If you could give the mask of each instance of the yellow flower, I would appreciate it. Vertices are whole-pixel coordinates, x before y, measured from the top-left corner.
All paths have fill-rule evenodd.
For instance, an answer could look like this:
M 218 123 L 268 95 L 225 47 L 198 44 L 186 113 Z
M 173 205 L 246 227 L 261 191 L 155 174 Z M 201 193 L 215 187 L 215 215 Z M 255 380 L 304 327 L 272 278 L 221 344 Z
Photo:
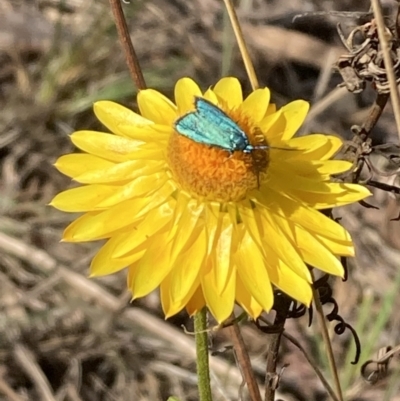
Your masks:
M 186 307 L 191 315 L 206 305 L 220 323 L 232 313 L 235 302 L 254 318 L 273 306 L 273 287 L 277 288 L 308 306 L 312 300 L 310 265 L 330 274 L 343 276 L 343 268 L 337 256 L 353 256 L 354 250 L 350 236 L 344 228 L 318 211 L 359 201 L 370 194 L 366 188 L 353 184 L 332 183 L 329 176 L 349 170 L 351 163 L 339 160 L 330 160 L 343 143 L 338 137 L 318 134 L 292 138 L 304 120 L 309 107 L 307 102 L 300 100 L 292 102 L 278 110 L 270 102 L 270 93 L 267 88 L 255 90 L 244 101 L 239 81 L 234 78 L 225 78 L 203 93 L 192 79 L 185 78 L 178 81 L 175 87 L 175 104 L 154 89 L 140 90 L 137 99 L 141 115 L 108 100 L 94 104 L 95 115 L 113 134 L 90 131 L 78 131 L 71 135 L 72 142 L 84 152 L 61 156 L 56 163 L 58 170 L 84 185 L 61 193 L 54 198 L 51 205 L 65 212 L 86 212 L 66 228 L 62 239 L 73 242 L 109 239 L 91 263 L 91 276 L 106 275 L 128 267 L 128 284 L 134 298 L 145 296 L 158 287 L 164 312 L 168 318 Z M 232 151 L 196 142 L 176 132 L 176 120 L 194 109 L 195 97 L 203 97 L 226 113 L 245 133 L 254 149 L 250 152 Z

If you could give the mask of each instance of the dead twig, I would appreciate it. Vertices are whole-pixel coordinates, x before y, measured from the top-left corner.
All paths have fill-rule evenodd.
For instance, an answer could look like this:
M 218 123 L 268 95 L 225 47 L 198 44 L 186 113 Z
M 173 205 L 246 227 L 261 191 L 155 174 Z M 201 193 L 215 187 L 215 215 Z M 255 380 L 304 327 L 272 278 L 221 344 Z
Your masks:
M 7 384 L 2 377 L 1 375 L 0 378 L 0 393 L 4 394 L 7 398 L 10 401 L 25 401 L 25 399 L 21 397 Z
M 247 385 L 250 397 L 252 401 L 261 401 L 261 397 L 259 388 L 253 371 L 248 353 L 238 325 L 235 321 L 234 323 L 226 328 L 229 333 L 234 349 L 237 360 L 242 374 Z
M 146 85 L 142 71 L 135 51 L 132 43 L 122 8 L 121 1 L 119 0 L 110 0 L 110 3 L 113 13 L 120 41 L 124 51 L 128 67 L 133 81 L 136 85 L 139 90 L 146 89 Z
M 361 370 L 361 375 L 368 383 L 375 384 L 387 376 L 389 372 L 389 366 L 390 362 L 394 356 L 400 354 L 400 344 L 394 348 L 390 347 L 390 346 L 382 348 L 378 351 L 376 360 L 372 359 L 367 361 L 362 365 Z
M 394 68 L 393 63 L 392 57 L 390 53 L 387 35 L 386 36 L 387 30 L 383 18 L 381 6 L 378 0 L 372 0 L 372 6 L 378 30 L 379 39 L 382 50 L 388 82 L 389 82 L 390 91 L 390 95 L 394 112 L 396 122 L 397 126 L 397 131 L 400 138 L 400 101 L 397 86 L 397 81 Z M 400 61 L 396 60 L 396 64 Z
M 40 395 L 40 399 L 44 401 L 56 401 L 52 391 L 51 386 L 43 372 L 37 363 L 33 355 L 30 350 L 25 347 L 21 344 L 17 344 L 14 349 L 14 356 L 20 365 L 23 370 L 31 380 L 36 389 L 37 393 Z

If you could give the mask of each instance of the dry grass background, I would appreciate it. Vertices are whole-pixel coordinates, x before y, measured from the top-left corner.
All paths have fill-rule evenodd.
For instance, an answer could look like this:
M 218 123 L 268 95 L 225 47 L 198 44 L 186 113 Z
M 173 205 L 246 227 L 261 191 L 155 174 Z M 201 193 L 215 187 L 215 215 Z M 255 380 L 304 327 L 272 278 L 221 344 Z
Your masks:
M 130 304 L 126 293 L 124 273 L 100 279 L 87 279 L 88 265 L 100 244 L 75 245 L 59 243 L 62 229 L 74 218 L 45 206 L 55 194 L 71 184 L 51 166 L 57 157 L 74 149 L 67 136 L 76 129 L 100 129 L 91 110 L 92 102 L 98 99 L 115 100 L 135 108 L 135 88 L 128 75 L 107 1 L 61 0 L 1 0 L 0 12 L 0 401 L 40 401 L 162 401 L 175 394 L 182 401 L 196 401 L 197 395 L 193 338 L 182 331 L 182 323 L 190 330 L 192 324 L 184 312 L 165 322 L 158 301 L 158 293 Z M 331 66 L 344 51 L 336 33 L 337 18 L 322 16 L 291 21 L 294 15 L 309 11 L 368 10 L 369 1 L 242 0 L 237 2 L 239 14 L 261 84 L 272 88 L 275 103 L 282 104 L 297 97 L 312 101 L 313 113 L 304 130 L 350 135 L 350 127 L 363 121 L 375 96 L 371 88 L 356 96 L 340 90 L 334 98 L 326 98 L 341 80 Z M 206 88 L 223 75 L 233 74 L 241 79 L 245 90 L 249 90 L 249 84 L 221 2 L 217 0 L 131 0 L 124 7 L 132 36 L 148 85 L 171 95 L 175 81 L 182 76 L 192 76 Z M 398 215 L 399 203 L 396 197 L 377 191 L 372 202 L 379 210 L 366 209 L 357 204 L 336 213 L 354 236 L 359 256 L 349 264 L 349 281 L 335 283 L 335 293 L 343 318 L 358 328 L 363 347 L 363 360 L 373 357 L 380 346 L 398 344 L 400 340 L 400 301 L 399 296 L 400 222 L 390 220 Z M 399 370 L 394 369 L 388 379 L 373 387 L 359 380 L 359 367 L 350 366 L 352 337 L 334 335 L 334 347 L 347 397 L 352 400 L 400 400 Z M 326 400 L 325 392 L 301 353 L 289 343 L 284 342 L 281 363 L 291 363 L 283 373 L 279 396 L 285 400 Z M 242 380 L 229 350 L 211 358 L 215 400 L 237 400 Z M 297 338 L 328 374 L 316 323 L 309 329 L 306 318 L 289 322 L 286 330 Z M 258 378 L 263 382 L 266 337 L 249 324 L 242 327 Z M 374 131 L 374 143 L 397 140 L 392 112 L 388 106 Z M 221 349 L 230 342 L 222 329 L 213 335 L 213 349 Z M 347 30 L 358 24 L 357 20 L 338 18 Z M 385 10 L 390 17 L 395 9 L 395 2 L 386 1 Z

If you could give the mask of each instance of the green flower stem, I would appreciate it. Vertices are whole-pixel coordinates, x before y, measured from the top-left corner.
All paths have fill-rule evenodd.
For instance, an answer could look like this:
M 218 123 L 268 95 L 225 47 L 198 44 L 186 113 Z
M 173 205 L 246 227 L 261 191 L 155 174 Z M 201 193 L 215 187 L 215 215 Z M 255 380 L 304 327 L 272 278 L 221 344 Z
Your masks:
M 198 385 L 199 393 L 199 401 L 212 401 L 212 397 L 210 383 L 209 357 L 208 350 L 208 345 L 207 322 L 206 315 L 207 311 L 205 307 L 194 316 L 194 327 L 196 344 L 197 364 Z

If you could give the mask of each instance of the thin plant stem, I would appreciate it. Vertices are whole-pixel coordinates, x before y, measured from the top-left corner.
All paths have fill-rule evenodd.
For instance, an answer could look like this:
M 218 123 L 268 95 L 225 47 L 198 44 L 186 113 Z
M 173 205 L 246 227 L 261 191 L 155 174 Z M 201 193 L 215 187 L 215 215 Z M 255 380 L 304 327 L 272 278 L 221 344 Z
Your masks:
M 309 354 L 296 338 L 286 332 L 283 332 L 282 335 L 285 338 L 301 351 L 305 358 L 320 380 L 322 384 L 329 394 L 333 401 L 339 401 L 336 395 L 328 382 L 325 378 L 322 372 L 315 361 L 311 357 Z M 273 326 L 273 323 L 268 320 L 262 316 L 258 319 L 263 322 L 269 326 Z
M 118 33 L 119 39 L 124 51 L 127 63 L 132 79 L 136 85 L 139 90 L 146 89 L 146 85 L 142 71 L 135 51 L 131 40 L 128 28 L 126 22 L 124 14 L 122 9 L 121 0 L 109 0 L 114 17 Z
M 396 123 L 397 128 L 397 132 L 400 138 L 400 102 L 399 95 L 397 87 L 396 78 L 393 67 L 393 62 L 391 57 L 387 37 L 386 39 L 385 25 L 379 0 L 372 0 L 372 7 L 375 18 L 377 24 L 379 40 L 381 45 L 385 66 L 385 68 L 389 84 L 390 90 L 390 95 Z
M 324 314 L 318 291 L 312 286 L 313 294 L 313 298 L 315 305 L 317 313 L 317 318 L 320 326 L 321 332 L 327 353 L 328 361 L 336 390 L 336 395 L 339 400 L 343 401 L 343 395 L 341 387 L 337 369 L 332 347 Z M 315 281 L 314 276 L 312 271 L 313 281 Z
M 261 396 L 259 388 L 253 371 L 248 353 L 238 325 L 235 320 L 232 325 L 227 327 L 234 349 L 238 364 L 240 368 L 242 374 L 247 385 L 248 390 L 251 401 L 261 401 Z
M 194 325 L 196 348 L 196 357 L 198 381 L 199 401 L 212 401 L 212 396 L 210 384 L 210 374 L 209 361 L 208 344 L 207 321 L 207 309 L 204 307 L 201 311 L 197 312 L 194 318 Z
M 281 301 L 276 308 L 276 316 L 274 320 L 273 328 L 272 332 L 268 333 L 268 344 L 266 356 L 266 365 L 265 388 L 265 401 L 275 401 L 275 393 L 279 383 L 279 375 L 277 372 L 277 364 L 281 339 L 284 330 L 284 326 L 286 321 L 288 312 L 292 301 L 289 297 L 282 293 Z
M 329 394 L 333 401 L 338 401 L 338 399 L 336 395 L 328 382 L 319 368 L 316 362 L 311 358 L 309 354 L 304 348 L 297 340 L 296 338 L 289 334 L 285 332 L 282 333 L 283 337 L 287 339 L 302 352 L 305 358 L 308 362 L 318 377 L 320 379 L 321 383 Z
M 243 35 L 238 18 L 233 5 L 232 0 L 224 0 L 225 5 L 229 16 L 239 49 L 242 56 L 245 67 L 253 90 L 260 88 L 258 82 L 256 75 L 253 64 L 250 57 Z

